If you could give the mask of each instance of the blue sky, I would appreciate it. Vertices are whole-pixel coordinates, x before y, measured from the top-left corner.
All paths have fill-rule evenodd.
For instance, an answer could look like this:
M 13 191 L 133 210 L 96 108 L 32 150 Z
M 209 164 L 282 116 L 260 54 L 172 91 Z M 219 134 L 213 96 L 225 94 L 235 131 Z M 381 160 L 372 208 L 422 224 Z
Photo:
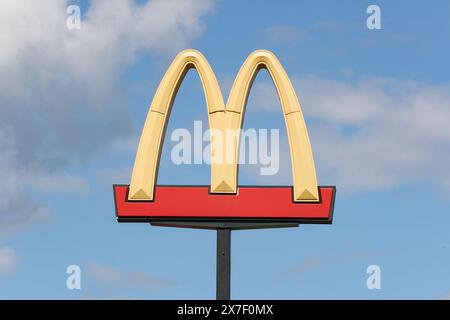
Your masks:
M 308 126 L 320 184 L 338 186 L 333 225 L 303 225 L 299 228 L 232 232 L 232 299 L 437 299 L 450 297 L 450 146 L 450 84 L 448 58 L 450 54 L 450 5 L 445 1 L 434 1 L 432 5 L 421 1 L 164 1 L 30 1 L 26 6 L 11 0 L 1 3 L 0 20 L 0 70 L 0 126 L 0 170 L 4 183 L 4 195 L 0 202 L 0 298 L 49 299 L 102 299 L 125 298 L 150 299 L 213 299 L 215 295 L 215 232 L 151 227 L 146 224 L 119 224 L 115 222 L 112 183 L 129 183 L 137 143 L 153 93 L 171 61 L 179 50 L 195 47 L 205 55 L 215 72 L 226 97 L 241 63 L 254 49 L 271 49 L 281 61 L 296 88 Z M 266 72 L 260 72 L 250 94 L 244 128 L 279 128 L 282 140 L 280 173 L 274 177 L 260 177 L 250 165 L 240 170 L 239 184 L 291 184 L 289 157 L 282 114 L 275 91 Z M 193 70 L 187 76 L 176 99 L 167 132 L 180 128 L 192 129 L 194 120 L 208 121 L 199 78 Z M 170 162 L 171 140 L 165 139 L 158 184 L 209 184 L 208 165 L 175 165 Z M 66 29 L 66 7 L 70 4 L 81 5 L 81 30 Z M 74 264 L 81 267 L 81 290 L 66 289 L 66 267 Z M 377 264 L 381 269 L 381 290 L 367 290 L 366 267 Z M 381 30 L 366 29 L 367 8 L 372 3 L 381 8 Z

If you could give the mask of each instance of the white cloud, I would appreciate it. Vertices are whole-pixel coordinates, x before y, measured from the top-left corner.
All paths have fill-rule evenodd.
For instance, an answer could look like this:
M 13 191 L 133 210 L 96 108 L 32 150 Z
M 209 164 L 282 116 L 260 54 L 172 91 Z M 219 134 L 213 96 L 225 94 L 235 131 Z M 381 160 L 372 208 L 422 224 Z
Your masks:
M 60 0 L 25 1 L 3 0 L 0 6 L 0 128 L 0 169 L 2 176 L 2 197 L 0 201 L 0 236 L 11 233 L 10 231 L 47 215 L 45 206 L 31 196 L 30 189 L 46 192 L 86 192 L 89 188 L 83 177 L 67 173 L 65 169 L 79 166 L 119 141 L 126 141 L 132 132 L 132 124 L 120 87 L 122 72 L 142 54 L 149 53 L 159 56 L 171 56 L 201 34 L 204 27 L 202 17 L 213 9 L 214 2 L 205 0 L 174 0 L 170 1 L 152 0 L 142 5 L 130 0 L 92 0 L 87 12 L 82 12 L 81 30 L 70 30 L 66 28 L 67 2 Z M 5 185 L 8 180 L 11 185 Z
M 35 188 L 40 191 L 46 193 L 70 193 L 74 194 L 83 195 L 90 193 L 90 186 L 86 180 L 82 177 L 78 175 L 74 174 L 64 173 L 54 175 L 45 175 L 39 176 L 32 182 Z
M 123 166 L 125 167 L 113 168 L 107 168 L 100 170 L 96 176 L 97 180 L 102 183 L 108 185 L 110 185 L 119 183 L 128 183 L 130 180 L 132 169 L 130 166 Z
M 384 255 L 391 255 L 392 252 L 383 253 L 368 251 L 350 251 L 331 255 L 315 256 L 308 257 L 303 259 L 293 266 L 288 269 L 283 271 L 281 275 L 288 277 L 296 275 L 305 273 L 312 270 L 316 270 L 322 267 L 332 267 L 338 264 L 348 262 L 352 260 L 360 260 L 370 258 L 378 257 Z
M 14 251 L 14 250 L 9 247 L 4 247 L 0 248 L 0 276 L 14 272 L 16 269 L 20 259 L 19 258 Z
M 25 177 L 13 165 L 5 165 L 5 162 L 2 162 L 2 157 L 0 154 L 0 172 L 2 187 L 2 195 L 0 198 L 0 239 L 15 233 L 34 223 L 48 220 L 49 216 L 49 211 L 45 206 L 35 199 L 25 190 L 26 186 Z
M 309 121 L 308 125 L 319 176 L 319 183 L 337 185 L 340 191 L 351 192 L 374 190 L 382 190 L 414 182 L 434 185 L 450 191 L 450 147 L 450 84 L 431 85 L 419 82 L 390 78 L 366 78 L 353 82 L 344 82 L 311 76 L 302 78 L 292 77 L 304 112 Z M 273 84 L 263 83 L 254 91 L 255 103 L 262 101 L 261 110 L 280 112 L 279 103 L 274 91 L 265 89 Z M 281 166 L 280 175 L 286 179 L 285 183 L 290 183 L 290 166 Z M 281 157 L 289 159 L 289 153 L 285 152 Z
M 306 32 L 295 27 L 290 25 L 282 24 L 273 25 L 268 27 L 263 30 L 263 35 L 266 40 L 274 44 L 278 44 L 287 43 L 287 44 L 296 42 L 297 40 L 305 38 L 308 34 Z
M 438 298 L 440 300 L 450 300 L 450 291 L 449 291 L 445 293 Z
M 153 276 L 143 272 L 134 272 L 124 271 L 117 268 L 101 264 L 97 262 L 91 262 L 88 266 L 88 274 L 94 281 L 103 286 L 110 289 L 123 289 L 127 288 L 148 289 L 158 289 L 174 285 L 171 281 L 161 278 Z

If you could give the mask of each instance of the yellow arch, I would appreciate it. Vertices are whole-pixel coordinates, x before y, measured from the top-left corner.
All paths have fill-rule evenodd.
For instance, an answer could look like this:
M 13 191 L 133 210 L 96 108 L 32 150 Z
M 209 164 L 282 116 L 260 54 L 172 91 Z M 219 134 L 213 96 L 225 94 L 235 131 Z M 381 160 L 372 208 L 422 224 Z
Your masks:
M 212 114 L 216 112 L 224 112 L 224 102 L 221 91 L 214 73 L 204 56 L 199 52 L 195 50 L 184 50 L 178 54 L 166 72 L 160 83 L 153 99 L 144 125 L 139 144 L 133 169 L 128 199 L 131 200 L 152 200 L 156 181 L 158 166 L 164 133 L 174 99 L 181 84 L 187 72 L 192 68 L 196 69 L 200 77 L 203 86 L 208 114 Z M 211 176 L 214 177 L 214 167 L 212 164 L 211 169 Z M 215 127 L 215 123 L 211 123 L 211 118 L 209 117 L 211 129 Z
M 199 74 L 205 94 L 209 123 L 211 130 L 212 151 L 217 149 L 213 137 L 213 130 L 219 131 L 224 139 L 222 143 L 222 155 L 229 155 L 232 161 L 226 162 L 224 158 L 218 162 L 212 156 L 211 171 L 211 193 L 237 193 L 237 172 L 240 131 L 249 91 L 257 72 L 262 68 L 266 68 L 270 73 L 280 98 L 288 134 L 292 162 L 294 193 L 294 201 L 319 201 L 317 182 L 313 157 L 309 138 L 299 102 L 288 76 L 278 60 L 273 53 L 263 50 L 259 50 L 252 53 L 243 64 L 236 78 L 228 99 L 226 109 L 221 91 L 213 71 L 205 58 L 200 52 L 193 50 L 186 50 L 178 54 L 164 76 L 153 99 L 142 133 L 138 148 L 130 185 L 129 200 L 152 200 L 165 125 L 166 126 L 175 95 L 188 69 L 195 68 Z M 230 129 L 237 134 L 228 136 L 226 132 Z
M 294 201 L 319 201 L 318 188 L 314 162 L 311 146 L 306 126 L 299 101 L 287 74 L 279 61 L 272 52 L 265 50 L 258 50 L 251 53 L 242 66 L 235 80 L 226 105 L 226 111 L 231 113 L 235 120 L 229 122 L 233 129 L 237 129 L 242 127 L 243 118 L 249 92 L 253 82 L 259 70 L 263 68 L 268 70 L 276 88 L 281 104 L 286 126 L 290 149 L 292 168 L 294 192 Z M 227 169 L 224 178 L 228 180 L 227 184 L 231 186 L 236 186 L 237 182 L 237 165 L 231 163 Z M 238 163 L 238 157 L 239 135 L 233 143 L 235 147 L 228 151 L 233 152 L 234 163 Z

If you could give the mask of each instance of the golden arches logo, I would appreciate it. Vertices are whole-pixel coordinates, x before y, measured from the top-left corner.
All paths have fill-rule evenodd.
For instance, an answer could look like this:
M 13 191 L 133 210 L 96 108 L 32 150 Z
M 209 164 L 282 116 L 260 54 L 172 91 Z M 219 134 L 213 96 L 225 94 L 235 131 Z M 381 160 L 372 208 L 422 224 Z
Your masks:
M 137 152 L 128 195 L 128 201 L 145 200 L 153 200 L 158 167 L 165 129 L 169 118 L 174 99 L 186 73 L 192 68 L 196 69 L 202 82 L 211 132 L 215 130 L 221 132 L 223 137 L 233 140 L 222 144 L 223 150 L 232 161 L 226 163 L 211 159 L 211 176 L 210 193 L 228 193 L 232 194 L 237 192 L 237 173 L 240 132 L 247 100 L 252 84 L 259 70 L 263 68 L 267 69 L 275 85 L 281 104 L 287 130 L 292 167 L 293 183 L 293 202 L 319 202 L 319 193 L 313 156 L 306 126 L 299 101 L 287 74 L 281 64 L 272 52 L 265 50 L 258 50 L 251 53 L 242 66 L 236 77 L 225 106 L 221 90 L 213 70 L 203 55 L 198 51 L 190 49 L 180 52 L 175 58 L 162 79 L 152 101 L 141 136 Z M 236 135 L 231 136 L 224 134 L 227 129 L 235 130 Z M 212 146 L 215 141 L 211 140 Z

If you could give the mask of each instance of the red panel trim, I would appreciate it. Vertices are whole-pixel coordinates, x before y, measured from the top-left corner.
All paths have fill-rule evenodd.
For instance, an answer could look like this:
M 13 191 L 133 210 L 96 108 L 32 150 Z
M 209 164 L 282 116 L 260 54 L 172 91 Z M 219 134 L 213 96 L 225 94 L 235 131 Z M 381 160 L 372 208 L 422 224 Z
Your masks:
M 292 201 L 292 187 L 239 187 L 238 194 L 210 194 L 208 186 L 156 186 L 155 191 L 154 201 L 127 201 L 128 185 L 114 185 L 114 191 L 117 217 L 119 221 L 123 221 L 135 219 L 150 220 L 154 218 L 167 218 L 180 219 L 185 218 L 218 219 L 262 219 L 313 220 L 309 223 L 314 223 L 315 220 L 331 223 L 335 192 L 335 187 L 319 187 L 320 203 L 297 203 Z

